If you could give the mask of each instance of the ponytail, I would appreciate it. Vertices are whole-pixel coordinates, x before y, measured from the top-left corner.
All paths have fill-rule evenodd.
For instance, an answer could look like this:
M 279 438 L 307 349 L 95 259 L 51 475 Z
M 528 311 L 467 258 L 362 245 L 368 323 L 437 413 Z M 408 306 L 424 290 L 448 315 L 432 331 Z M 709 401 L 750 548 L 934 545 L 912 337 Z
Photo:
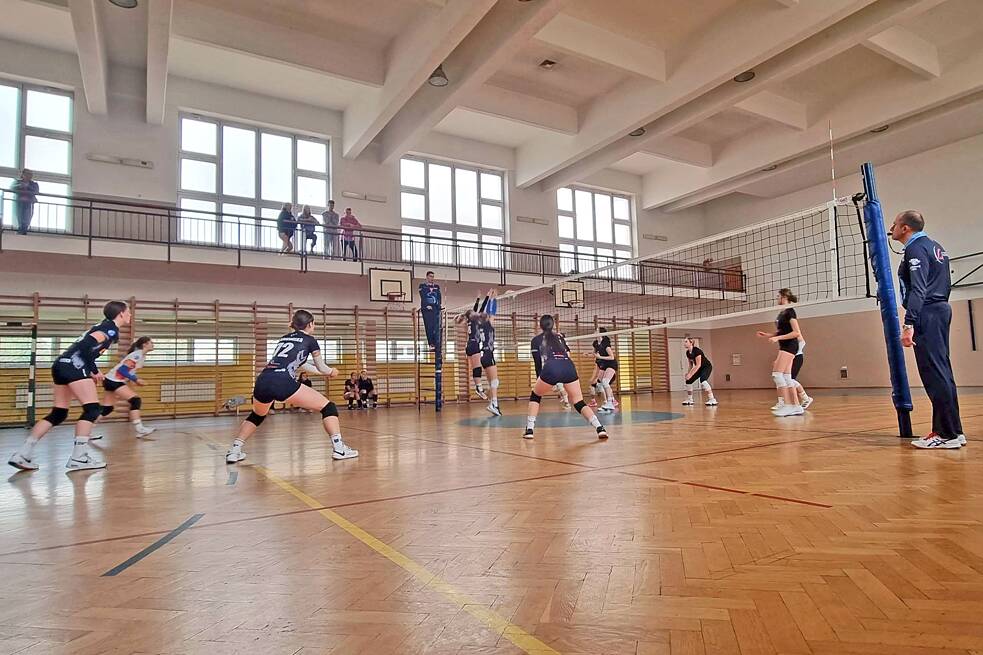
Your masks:
M 144 346 L 152 340 L 150 336 L 142 336 L 135 340 L 131 345 L 126 354 L 130 354 L 137 350 L 142 350 Z
M 540 328 L 542 329 L 546 343 L 553 349 L 557 351 L 561 351 L 565 350 L 563 343 L 558 335 L 554 332 L 555 326 L 555 320 L 552 315 L 546 314 L 541 317 L 539 321 Z
M 782 288 L 779 292 L 780 295 L 785 298 L 791 303 L 796 303 L 798 300 L 797 296 L 793 293 L 791 289 L 787 288 Z

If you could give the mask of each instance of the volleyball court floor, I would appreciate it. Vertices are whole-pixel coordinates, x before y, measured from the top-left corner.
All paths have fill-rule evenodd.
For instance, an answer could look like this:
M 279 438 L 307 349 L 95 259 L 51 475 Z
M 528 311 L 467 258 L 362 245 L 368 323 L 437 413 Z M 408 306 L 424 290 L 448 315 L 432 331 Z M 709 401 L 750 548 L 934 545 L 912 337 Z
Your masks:
M 681 408 L 681 394 L 625 396 L 605 443 L 580 418 L 562 413 L 555 399 L 546 399 L 534 441 L 521 439 L 525 402 L 503 402 L 504 419 L 489 419 L 482 404 L 449 405 L 437 416 L 431 407 L 341 411 L 344 438 L 362 453 L 358 459 L 336 462 L 315 415 L 277 412 L 247 445 L 248 460 L 235 467 L 223 463 L 237 420 L 227 417 L 158 421 L 151 439 L 137 441 L 123 423 L 106 424 L 102 443 L 108 470 L 65 474 L 71 428 L 58 428 L 38 446 L 40 472 L 6 473 L 0 499 L 0 653 L 250 653 L 275 654 L 348 653 L 606 653 L 648 655 L 793 653 L 918 655 L 983 652 L 983 440 L 983 389 L 964 389 L 961 400 L 969 446 L 955 451 L 916 451 L 898 437 L 888 391 L 815 391 L 816 402 L 805 417 L 773 418 L 768 410 L 775 396 L 767 391 L 718 391 L 719 408 Z M 914 417 L 918 433 L 929 431 L 930 406 L 919 392 Z M 23 430 L 0 430 L 0 450 L 5 457 L 22 442 Z

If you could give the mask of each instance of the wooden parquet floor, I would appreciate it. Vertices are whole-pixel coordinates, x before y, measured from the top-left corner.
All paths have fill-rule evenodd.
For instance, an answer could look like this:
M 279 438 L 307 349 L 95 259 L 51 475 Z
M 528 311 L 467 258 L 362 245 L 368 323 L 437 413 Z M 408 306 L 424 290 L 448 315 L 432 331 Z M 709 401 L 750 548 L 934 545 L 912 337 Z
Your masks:
M 247 446 L 247 465 L 227 468 L 222 458 L 236 422 L 223 418 L 160 421 L 153 440 L 137 442 L 122 424 L 106 425 L 107 471 L 65 474 L 70 434 L 61 428 L 39 447 L 41 471 L 8 475 L 0 489 L 0 654 L 442 654 L 829 655 L 983 655 L 983 439 L 983 390 L 968 390 L 961 398 L 970 445 L 958 451 L 917 451 L 895 437 L 894 412 L 885 392 L 816 392 L 817 402 L 805 418 L 775 419 L 769 413 L 771 392 L 723 392 L 717 409 L 679 407 L 680 396 L 624 397 L 625 418 L 607 443 L 596 441 L 588 428 L 538 428 L 534 442 L 521 440 L 521 430 L 460 426 L 460 420 L 485 414 L 481 405 L 449 406 L 438 419 L 429 408 L 342 413 L 345 437 L 362 452 L 357 460 L 335 462 L 313 415 L 274 415 Z M 679 412 L 681 419 L 651 423 L 631 421 L 629 413 L 644 410 Z M 0 452 L 5 457 L 21 442 L 23 430 L 2 430 Z M 928 431 L 929 404 L 918 396 L 917 430 Z M 506 414 L 524 414 L 524 403 L 503 403 Z

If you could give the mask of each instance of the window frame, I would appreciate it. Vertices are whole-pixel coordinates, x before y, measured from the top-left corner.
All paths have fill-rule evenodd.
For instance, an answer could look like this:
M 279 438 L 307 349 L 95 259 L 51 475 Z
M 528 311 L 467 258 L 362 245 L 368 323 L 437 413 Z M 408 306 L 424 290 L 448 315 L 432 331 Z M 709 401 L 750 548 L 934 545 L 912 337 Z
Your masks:
M 630 194 L 571 184 L 557 189 L 554 195 L 555 214 L 557 218 L 557 233 L 560 256 L 561 273 L 585 273 L 594 268 L 637 257 L 635 233 L 635 214 L 634 197 Z M 576 192 L 588 192 L 591 196 L 592 240 L 578 239 Z M 611 241 L 602 241 L 597 240 L 598 232 L 596 203 L 598 195 L 609 197 L 611 224 Z M 614 205 L 616 197 L 625 200 L 628 204 L 628 219 L 615 218 Z M 565 237 L 560 234 L 560 225 L 561 217 L 569 217 L 573 224 L 573 237 Z M 572 210 L 560 209 L 559 194 L 564 188 L 571 192 Z M 616 243 L 617 225 L 627 226 L 630 244 L 626 245 Z M 607 277 L 625 278 L 627 274 L 621 267 L 602 274 Z M 598 263 L 598 257 L 607 255 L 598 255 L 598 249 L 610 250 L 612 259 L 602 264 Z M 594 265 L 586 270 L 580 270 L 582 263 L 592 261 Z M 619 251 L 628 253 L 628 257 L 617 257 Z
M 459 242 L 474 243 L 476 248 L 486 244 L 504 247 L 508 242 L 509 217 L 507 199 L 507 172 L 503 170 L 418 155 L 407 154 L 401 157 L 397 166 L 400 200 L 399 208 L 403 243 L 402 257 L 406 261 L 448 266 L 465 266 L 479 268 L 500 268 L 503 264 L 503 253 L 481 249 L 477 257 L 469 256 Z M 430 165 L 450 167 L 450 199 L 451 221 L 446 223 L 432 221 L 430 215 Z M 456 195 L 458 170 L 473 172 L 476 176 L 476 225 L 465 225 L 458 223 L 458 204 Z M 402 175 L 402 160 L 421 162 L 424 167 L 422 188 L 403 184 Z M 423 196 L 424 219 L 407 218 L 403 216 L 403 193 Z M 500 181 L 500 200 L 484 199 L 481 194 L 482 174 L 497 176 Z M 501 211 L 502 225 L 500 229 L 482 227 L 482 205 L 499 207 Z M 434 232 L 451 232 L 450 240 L 443 244 L 433 240 L 449 238 L 443 235 L 433 236 Z M 409 233 L 404 229 L 423 230 L 422 234 Z M 423 236 L 423 241 L 412 238 Z M 472 238 L 462 239 L 461 234 Z M 422 258 L 416 255 L 422 253 Z
M 34 173 L 33 180 L 39 183 L 65 184 L 67 188 L 65 195 L 71 196 L 74 151 L 75 111 L 75 95 L 73 91 L 55 87 L 29 83 L 0 77 L 0 85 L 17 89 L 17 117 L 14 159 L 15 167 L 0 166 L 0 178 L 18 179 L 25 166 L 27 140 L 30 136 L 68 142 L 67 174 L 55 173 L 31 169 Z M 64 97 L 69 99 L 69 128 L 67 132 L 29 126 L 27 122 L 27 94 L 31 91 Z M 46 231 L 72 231 L 72 212 L 66 207 L 63 212 L 64 225 L 53 228 L 41 228 Z M 0 203 L 0 220 L 6 227 L 8 218 L 4 210 L 6 203 Z M 5 200 L 9 195 L 9 188 L 3 188 L 6 193 Z M 10 215 L 11 226 L 13 219 Z
M 326 191 L 325 205 L 319 209 L 326 209 L 328 200 L 332 199 L 332 151 L 330 138 L 290 132 L 286 130 L 230 119 L 201 114 L 190 111 L 182 111 L 178 117 L 177 169 L 177 195 L 179 213 L 182 198 L 214 203 L 215 226 L 214 237 L 210 242 L 193 238 L 185 239 L 179 230 L 178 240 L 192 243 L 208 243 L 220 246 L 242 247 L 262 250 L 279 249 L 280 244 L 275 234 L 268 246 L 263 243 L 263 227 L 275 229 L 270 218 L 263 218 L 263 209 L 279 212 L 285 201 L 265 200 L 262 196 L 262 136 L 266 134 L 291 139 L 291 203 L 297 208 L 298 177 L 306 177 L 325 181 Z M 249 131 L 254 134 L 254 197 L 247 197 L 223 193 L 223 173 L 224 127 Z M 183 150 L 184 119 L 213 124 L 216 130 L 215 155 Z M 182 162 L 186 159 L 215 165 L 215 193 L 183 189 L 181 175 Z M 325 171 L 321 172 L 298 167 L 298 141 L 308 141 L 325 145 Z M 252 219 L 256 222 L 251 242 L 238 231 L 238 238 L 234 241 L 225 240 L 224 220 L 225 216 Z M 255 211 L 252 217 L 222 211 L 225 205 L 252 206 Z M 315 251 L 322 252 L 325 244 L 325 239 L 319 239 Z M 189 213 L 208 213 L 201 210 L 187 209 Z M 228 222 L 233 226 L 242 223 Z

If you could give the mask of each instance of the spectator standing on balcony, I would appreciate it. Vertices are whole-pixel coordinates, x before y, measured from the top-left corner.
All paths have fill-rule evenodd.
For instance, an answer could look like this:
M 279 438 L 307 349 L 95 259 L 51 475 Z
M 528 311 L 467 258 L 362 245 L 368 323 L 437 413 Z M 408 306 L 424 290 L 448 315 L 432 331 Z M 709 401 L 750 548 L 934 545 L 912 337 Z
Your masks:
M 347 260 L 347 254 L 350 248 L 352 254 L 353 261 L 358 261 L 359 255 L 355 237 L 355 229 L 363 227 L 357 218 L 352 213 L 351 208 L 346 208 L 345 213 L 340 220 L 340 225 L 342 232 L 342 254 L 343 260 Z
M 18 234 L 26 235 L 30 227 L 39 190 L 39 184 L 33 180 L 33 172 L 26 168 L 22 170 L 21 177 L 13 183 L 10 189 L 15 194 L 14 203 Z
M 291 203 L 284 203 L 277 219 L 277 229 L 283 245 L 280 252 L 283 253 L 290 253 L 294 252 L 294 247 L 292 241 L 296 228 L 297 222 L 292 212 L 293 206 Z
M 328 257 L 334 258 L 340 254 L 340 233 L 338 228 L 340 223 L 340 218 L 338 214 L 335 210 L 335 200 L 329 200 L 327 210 L 321 213 L 323 221 L 326 241 L 325 246 L 325 251 Z
M 421 306 L 421 313 L 424 322 L 427 339 L 431 350 L 436 350 L 439 342 L 440 316 L 442 299 L 440 286 L 435 281 L 435 273 L 429 270 L 426 274 L 426 281 L 420 284 L 419 291 Z
M 296 219 L 298 225 L 301 226 L 304 232 L 304 247 L 301 249 L 305 252 L 311 252 L 316 245 L 317 241 L 316 229 L 318 225 L 317 219 L 313 216 L 309 205 L 304 205 L 301 212 Z M 311 243 L 307 248 L 307 242 Z

